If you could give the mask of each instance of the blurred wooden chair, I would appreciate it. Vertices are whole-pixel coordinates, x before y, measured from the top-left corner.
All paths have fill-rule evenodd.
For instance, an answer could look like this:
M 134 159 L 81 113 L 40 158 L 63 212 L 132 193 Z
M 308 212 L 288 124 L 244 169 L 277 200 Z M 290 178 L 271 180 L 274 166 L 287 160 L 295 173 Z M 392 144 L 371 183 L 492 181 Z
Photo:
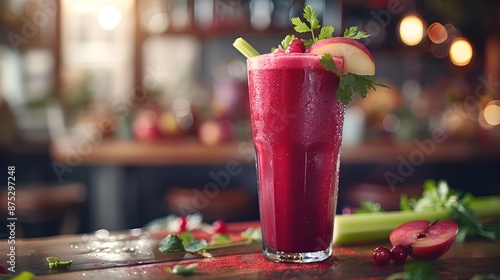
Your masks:
M 33 237 L 28 228 L 30 224 L 39 227 L 51 227 L 59 224 L 58 228 L 46 228 L 40 229 L 40 232 L 46 232 L 50 235 L 65 234 L 72 234 L 77 233 L 80 225 L 80 212 L 83 205 L 86 200 L 86 190 L 84 185 L 77 183 L 70 183 L 58 185 L 30 185 L 16 186 L 15 197 L 15 217 L 17 217 L 17 228 L 19 237 Z M 1 205 L 7 205 L 8 194 L 6 186 L 0 193 L 0 201 Z M 2 216 L 9 217 L 7 207 L 2 207 Z

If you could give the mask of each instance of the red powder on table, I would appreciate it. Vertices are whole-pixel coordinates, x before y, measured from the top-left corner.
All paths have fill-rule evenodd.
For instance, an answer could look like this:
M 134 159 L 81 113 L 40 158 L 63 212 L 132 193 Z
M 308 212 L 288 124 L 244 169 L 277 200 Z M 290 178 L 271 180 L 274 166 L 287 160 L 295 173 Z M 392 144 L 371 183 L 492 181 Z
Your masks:
M 317 270 L 327 270 L 336 266 L 339 262 L 338 258 L 332 257 L 323 262 L 306 264 L 286 263 L 278 263 L 268 260 L 260 253 L 252 253 L 254 254 L 235 255 L 212 258 L 207 258 L 199 260 L 194 260 L 184 261 L 179 264 L 186 265 L 194 263 L 198 263 L 198 267 L 197 271 L 201 272 L 205 271 L 224 270 L 242 270 L 255 271 L 278 272 L 292 271 Z

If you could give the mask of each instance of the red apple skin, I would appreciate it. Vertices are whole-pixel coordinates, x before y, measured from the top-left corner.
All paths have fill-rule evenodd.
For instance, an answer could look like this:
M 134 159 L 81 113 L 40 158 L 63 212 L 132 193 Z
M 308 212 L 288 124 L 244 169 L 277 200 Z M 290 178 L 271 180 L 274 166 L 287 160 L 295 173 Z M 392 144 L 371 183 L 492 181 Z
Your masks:
M 458 229 L 458 225 L 453 221 L 449 220 L 435 223 L 435 224 L 429 227 L 431 222 L 424 220 L 418 220 L 406 223 L 399 226 L 390 233 L 390 241 L 393 246 L 400 245 L 409 248 L 408 253 L 411 257 L 421 260 L 433 260 L 438 258 L 445 254 L 451 247 L 455 240 Z M 419 234 L 425 232 L 425 236 L 418 238 Z
M 361 43 L 356 40 L 351 38 L 341 37 L 333 37 L 327 39 L 321 40 L 311 45 L 307 52 L 310 53 L 320 54 L 325 53 L 332 53 L 332 55 L 341 56 L 341 54 L 337 53 L 333 54 L 336 50 L 339 50 L 339 46 L 344 45 L 350 45 L 362 51 L 367 57 L 370 63 L 366 63 L 366 57 L 363 63 L 366 66 L 359 70 L 366 71 L 366 73 L 356 73 L 361 74 L 371 75 L 375 74 L 375 62 L 373 57 L 370 51 Z M 354 65 L 359 63 L 360 57 L 352 58 L 346 54 L 344 57 L 344 64 L 348 65 L 346 71 L 349 71 L 349 65 Z M 343 50 L 347 50 L 344 46 Z M 353 68 L 360 68 L 358 67 L 350 67 Z

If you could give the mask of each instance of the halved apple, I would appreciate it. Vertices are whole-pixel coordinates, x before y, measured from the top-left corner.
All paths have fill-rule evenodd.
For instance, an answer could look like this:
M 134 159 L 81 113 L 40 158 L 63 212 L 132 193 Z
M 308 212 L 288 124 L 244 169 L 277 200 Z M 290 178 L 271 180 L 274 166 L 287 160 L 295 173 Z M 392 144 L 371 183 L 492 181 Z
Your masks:
M 352 38 L 340 37 L 333 37 L 316 42 L 309 48 L 307 52 L 315 54 L 320 54 L 329 53 L 333 56 L 339 56 L 344 58 L 344 71 L 347 73 L 352 73 L 362 75 L 375 75 L 375 63 L 372 55 L 368 49 L 361 43 Z
M 401 225 L 392 231 L 389 238 L 392 245 L 401 245 L 409 249 L 407 253 L 415 259 L 430 260 L 439 258 L 450 249 L 455 240 L 458 230 L 458 226 L 455 222 L 450 220 L 432 223 L 425 220 L 415 220 L 417 221 L 408 222 Z

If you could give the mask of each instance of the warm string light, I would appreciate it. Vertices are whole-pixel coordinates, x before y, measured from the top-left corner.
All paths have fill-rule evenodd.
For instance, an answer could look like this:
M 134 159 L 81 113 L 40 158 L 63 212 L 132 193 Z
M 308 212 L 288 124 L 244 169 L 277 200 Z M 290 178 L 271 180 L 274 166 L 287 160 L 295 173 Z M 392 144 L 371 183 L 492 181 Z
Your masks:
M 449 56 L 452 63 L 457 66 L 465 66 L 469 64 L 472 59 L 473 53 L 473 49 L 471 44 L 469 41 L 462 37 L 461 37 L 454 40 L 453 41 L 450 45 L 449 52 Z
M 399 24 L 399 36 L 403 44 L 410 46 L 415 46 L 421 43 L 426 33 L 428 39 L 435 47 L 429 48 L 433 50 L 439 45 L 442 52 L 432 53 L 441 58 L 448 55 L 453 64 L 460 67 L 469 65 L 472 60 L 474 54 L 474 50 L 472 44 L 468 40 L 461 36 L 460 31 L 452 26 L 448 24 L 446 26 L 438 22 L 434 22 L 425 30 L 425 23 L 418 15 L 412 14 L 408 14 L 402 18 Z
M 401 21 L 399 25 L 399 31 L 400 37 L 403 43 L 409 46 L 415 46 L 421 42 L 424 34 L 424 24 L 422 20 L 418 16 L 414 15 L 406 15 Z

